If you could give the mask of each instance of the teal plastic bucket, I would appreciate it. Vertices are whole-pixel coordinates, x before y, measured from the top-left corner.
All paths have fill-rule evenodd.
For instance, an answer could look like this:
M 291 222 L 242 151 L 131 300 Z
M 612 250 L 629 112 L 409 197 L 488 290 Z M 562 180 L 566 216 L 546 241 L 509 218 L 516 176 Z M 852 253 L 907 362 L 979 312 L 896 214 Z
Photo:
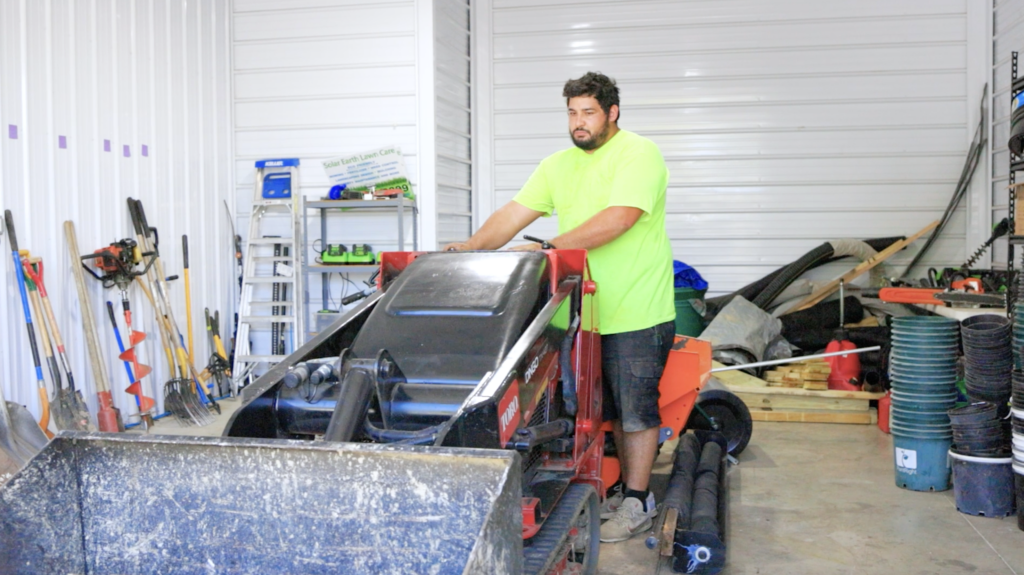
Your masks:
M 948 453 L 952 445 L 952 437 L 929 437 L 929 433 L 916 433 L 905 429 L 900 426 L 892 425 L 894 456 L 895 483 L 898 487 L 914 491 L 944 491 L 950 489 L 951 470 Z
M 704 297 L 706 290 L 697 290 L 690 288 L 675 288 L 674 294 L 676 317 L 674 321 L 676 334 L 694 337 L 700 336 L 704 328 L 703 318 L 705 314 L 705 308 Z

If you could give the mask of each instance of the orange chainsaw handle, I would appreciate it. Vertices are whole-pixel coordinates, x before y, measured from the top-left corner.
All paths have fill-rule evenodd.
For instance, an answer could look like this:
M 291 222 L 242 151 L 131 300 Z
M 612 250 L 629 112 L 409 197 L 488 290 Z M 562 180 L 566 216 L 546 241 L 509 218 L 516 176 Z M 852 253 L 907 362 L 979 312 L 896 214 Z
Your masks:
M 941 293 L 945 290 L 938 289 L 920 288 L 893 288 L 883 288 L 879 290 L 879 299 L 889 303 L 917 304 L 932 305 L 942 305 L 941 301 L 934 298 L 935 294 Z
M 984 291 L 981 280 L 978 278 L 971 277 L 955 281 L 951 284 L 952 289 L 978 293 L 984 293 Z

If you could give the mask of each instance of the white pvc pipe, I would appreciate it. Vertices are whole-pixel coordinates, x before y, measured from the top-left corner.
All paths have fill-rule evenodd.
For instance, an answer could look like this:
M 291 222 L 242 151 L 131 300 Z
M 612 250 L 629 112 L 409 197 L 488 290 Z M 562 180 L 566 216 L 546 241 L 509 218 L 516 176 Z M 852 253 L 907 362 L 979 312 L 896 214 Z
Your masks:
M 811 359 L 815 359 L 856 354 L 872 351 L 880 350 L 881 346 L 870 347 L 854 349 L 808 356 L 804 356 L 774 360 L 731 366 L 727 366 L 711 369 L 712 373 L 758 367 L 795 363 Z M 1024 414 L 1020 417 L 1024 418 Z

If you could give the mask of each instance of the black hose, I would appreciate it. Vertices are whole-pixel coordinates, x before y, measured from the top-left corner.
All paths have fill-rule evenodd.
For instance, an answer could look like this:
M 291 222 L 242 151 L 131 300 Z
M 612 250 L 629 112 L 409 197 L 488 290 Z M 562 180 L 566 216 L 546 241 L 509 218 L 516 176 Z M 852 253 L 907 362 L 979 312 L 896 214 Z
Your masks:
M 834 253 L 833 247 L 831 243 L 826 242 L 807 253 L 796 261 L 792 263 L 780 274 L 751 302 L 762 309 L 766 309 L 775 298 L 787 287 L 801 275 L 810 269 L 831 258 Z
M 790 269 L 794 266 L 802 266 L 806 263 L 801 263 L 813 253 L 825 247 L 819 246 L 794 262 L 782 267 L 730 294 L 706 299 L 707 310 L 706 321 L 710 321 L 722 309 L 737 296 L 741 296 L 752 302 L 756 299 L 762 299 L 761 294 L 766 291 L 769 286 L 776 283 L 776 279 L 782 274 L 791 275 Z M 877 251 L 882 251 L 894 243 L 906 238 L 902 236 L 875 238 L 863 241 Z M 806 265 L 804 272 L 829 263 L 843 259 L 848 256 L 830 257 L 823 260 L 816 260 Z M 778 289 L 778 294 L 765 293 L 764 298 L 770 297 L 768 305 L 787 287 L 801 275 L 797 274 L 792 276 L 780 290 L 775 286 L 772 290 Z

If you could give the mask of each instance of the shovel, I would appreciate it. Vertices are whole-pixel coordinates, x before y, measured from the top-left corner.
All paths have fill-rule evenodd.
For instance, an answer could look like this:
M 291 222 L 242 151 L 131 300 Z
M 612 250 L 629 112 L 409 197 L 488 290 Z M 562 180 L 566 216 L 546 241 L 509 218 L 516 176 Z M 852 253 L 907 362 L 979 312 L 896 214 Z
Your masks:
M 2 391 L 2 385 L 0 385 L 0 453 L 0 472 L 10 468 L 12 463 L 17 468 L 21 467 L 47 444 L 48 440 L 28 410 L 21 405 L 5 400 Z M 3 458 L 10 460 L 8 464 L 4 465 Z
M 76 387 L 74 377 L 54 313 L 44 283 L 44 265 L 41 258 L 30 258 L 23 268 L 35 284 L 42 302 L 46 323 L 50 336 L 55 347 L 68 384 L 67 389 L 57 384 L 55 390 L 57 394 L 58 404 L 63 411 L 62 416 L 66 418 L 66 429 L 81 431 L 95 431 L 96 427 L 91 422 L 86 402 L 80 391 Z
M 41 403 L 42 417 L 39 425 L 43 428 L 48 427 L 49 419 L 49 402 L 46 391 L 35 334 L 27 289 L 17 242 L 12 212 L 5 209 L 5 224 L 8 234 L 8 240 L 11 247 L 14 266 L 14 271 L 17 281 L 27 329 L 30 350 L 32 355 Z

